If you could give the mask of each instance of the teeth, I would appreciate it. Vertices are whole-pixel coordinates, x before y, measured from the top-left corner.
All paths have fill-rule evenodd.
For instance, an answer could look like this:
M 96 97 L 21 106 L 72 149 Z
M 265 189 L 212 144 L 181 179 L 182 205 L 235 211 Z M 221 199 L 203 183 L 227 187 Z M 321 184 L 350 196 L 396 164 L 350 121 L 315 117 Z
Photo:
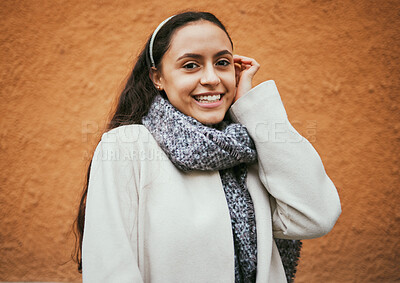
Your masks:
M 212 95 L 200 96 L 196 96 L 195 98 L 197 101 L 209 103 L 219 101 L 221 99 L 221 95 L 219 94 L 217 95 Z

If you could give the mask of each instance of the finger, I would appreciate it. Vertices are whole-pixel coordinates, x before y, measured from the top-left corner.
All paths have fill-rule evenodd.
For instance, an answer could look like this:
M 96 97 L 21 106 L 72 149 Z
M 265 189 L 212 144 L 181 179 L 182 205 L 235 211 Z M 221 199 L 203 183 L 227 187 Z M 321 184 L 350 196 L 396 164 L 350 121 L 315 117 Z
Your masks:
M 242 66 L 241 70 L 244 71 L 251 70 L 249 75 L 254 75 L 258 70 L 260 66 L 258 62 L 254 59 L 249 57 L 238 55 L 234 55 L 233 59 L 234 59 L 235 64 L 239 64 Z
M 256 60 L 252 59 L 247 59 L 249 60 L 242 60 L 242 64 L 248 65 L 251 66 L 259 67 L 260 66 L 258 62 Z
M 240 66 L 240 73 L 239 77 L 241 81 L 246 81 L 250 80 L 251 81 L 254 76 L 260 68 L 260 64 L 253 58 L 248 57 L 234 54 L 236 55 L 233 56 L 234 62 L 235 64 Z
M 234 62 L 242 62 L 253 63 L 258 64 L 256 60 L 253 58 L 248 57 L 239 55 L 234 54 L 236 55 L 233 56 Z
M 240 64 L 245 60 L 245 57 L 238 55 L 234 55 L 233 58 L 234 62 Z

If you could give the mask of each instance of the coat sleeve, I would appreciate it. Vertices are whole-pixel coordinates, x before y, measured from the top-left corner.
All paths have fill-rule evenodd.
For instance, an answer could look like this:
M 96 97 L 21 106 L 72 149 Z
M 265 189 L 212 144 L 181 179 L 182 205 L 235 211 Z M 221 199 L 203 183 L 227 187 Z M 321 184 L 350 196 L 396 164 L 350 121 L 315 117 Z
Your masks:
M 319 237 L 329 232 L 333 227 L 341 212 L 340 202 L 336 188 L 326 173 L 320 158 L 313 146 L 293 128 L 289 121 L 274 81 L 270 80 L 255 87 L 233 104 L 230 110 L 231 117 L 236 121 L 245 125 L 254 141 L 257 150 L 259 166 L 259 174 L 261 181 L 270 194 L 270 198 L 274 237 L 290 239 L 303 239 Z
M 96 149 L 92 160 L 86 205 L 85 226 L 83 240 L 82 260 L 83 268 L 82 272 L 83 282 L 143 282 L 138 266 L 137 233 L 137 211 L 138 203 L 137 184 L 134 172 L 133 163 L 129 156 L 125 143 L 121 141 L 114 130 L 104 134 Z

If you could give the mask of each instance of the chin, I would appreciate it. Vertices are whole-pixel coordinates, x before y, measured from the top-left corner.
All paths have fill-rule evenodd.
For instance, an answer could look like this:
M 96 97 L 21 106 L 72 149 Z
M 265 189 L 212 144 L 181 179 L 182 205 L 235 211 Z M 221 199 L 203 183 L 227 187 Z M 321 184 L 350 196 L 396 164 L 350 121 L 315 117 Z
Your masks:
M 224 115 L 219 115 L 221 116 L 204 117 L 195 117 L 195 119 L 199 121 L 201 123 L 205 125 L 214 125 L 219 123 L 223 121 L 224 117 Z

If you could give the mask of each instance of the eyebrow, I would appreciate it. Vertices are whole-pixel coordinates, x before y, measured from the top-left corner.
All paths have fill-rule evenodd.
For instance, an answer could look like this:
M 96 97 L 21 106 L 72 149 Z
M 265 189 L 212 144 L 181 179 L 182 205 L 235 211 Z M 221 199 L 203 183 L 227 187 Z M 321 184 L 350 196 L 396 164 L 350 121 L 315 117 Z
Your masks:
M 185 54 L 181 56 L 176 60 L 178 61 L 182 59 L 187 57 L 199 59 L 198 58 L 204 57 L 202 55 L 194 53 L 185 53 Z M 213 56 L 215 57 L 219 57 L 219 56 L 228 54 L 232 56 L 232 53 L 230 51 L 226 50 L 223 50 L 218 52 Z

